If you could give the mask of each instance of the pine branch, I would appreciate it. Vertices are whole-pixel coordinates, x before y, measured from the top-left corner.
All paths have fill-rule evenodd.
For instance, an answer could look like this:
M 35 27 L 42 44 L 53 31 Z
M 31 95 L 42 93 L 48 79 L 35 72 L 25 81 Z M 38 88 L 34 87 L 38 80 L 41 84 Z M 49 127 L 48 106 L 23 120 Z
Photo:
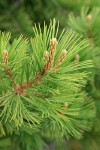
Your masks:
M 44 28 L 42 32 L 40 25 L 33 28 L 35 36 L 31 41 L 26 39 L 21 36 L 13 41 L 12 44 L 9 44 L 10 36 L 11 35 L 7 34 L 1 33 L 0 38 L 0 77 L 1 78 L 0 85 L 0 124 L 1 136 L 6 135 L 12 134 L 21 133 L 20 131 L 34 134 L 33 133 L 32 130 L 43 136 L 43 137 L 62 138 L 65 136 L 68 138 L 71 136 L 77 137 L 82 135 L 84 131 L 90 130 L 92 126 L 92 121 L 95 116 L 95 107 L 93 101 L 88 99 L 87 95 L 83 89 L 86 85 L 89 74 L 87 68 L 93 67 L 92 62 L 89 60 L 81 62 L 79 58 L 78 54 L 82 49 L 88 45 L 85 39 L 80 42 L 80 37 L 75 32 L 71 31 L 66 31 L 61 33 L 60 37 L 58 37 L 58 26 L 55 21 L 51 21 L 48 28 L 44 23 Z M 83 68 L 87 70 L 83 71 Z

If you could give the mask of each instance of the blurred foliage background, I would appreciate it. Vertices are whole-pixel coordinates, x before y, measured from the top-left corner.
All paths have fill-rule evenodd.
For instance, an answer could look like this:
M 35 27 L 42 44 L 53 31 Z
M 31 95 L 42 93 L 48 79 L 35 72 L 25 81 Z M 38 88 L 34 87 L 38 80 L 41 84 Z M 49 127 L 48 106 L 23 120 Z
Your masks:
M 56 145 L 54 141 L 49 142 L 48 144 L 49 144 L 48 148 L 43 148 L 46 150 L 99 150 L 100 148 L 100 144 L 99 146 L 100 140 L 100 108 L 100 55 L 100 0 L 47 0 L 0 0 L 0 30 L 3 31 L 10 31 L 12 34 L 12 39 L 19 36 L 21 34 L 22 34 L 26 37 L 30 38 L 33 34 L 32 27 L 34 23 L 38 24 L 39 22 L 43 27 L 44 20 L 48 25 L 50 20 L 54 18 L 60 22 L 60 31 L 64 28 L 71 28 L 80 34 L 83 35 L 84 38 L 88 38 L 90 42 L 90 49 L 86 50 L 84 54 L 79 54 L 82 56 L 81 59 L 92 58 L 95 63 L 95 67 L 93 71 L 93 74 L 90 80 L 90 82 L 86 89 L 91 96 L 95 100 L 97 108 L 97 116 L 94 123 L 94 127 L 90 133 L 86 133 L 82 139 L 78 140 L 72 139 L 69 141 L 65 141 Z M 93 19 L 94 17 L 94 21 L 88 28 L 91 34 L 91 36 L 87 37 L 87 30 L 85 30 L 86 25 L 85 27 L 81 26 L 86 23 L 84 21 L 82 24 L 82 18 L 87 16 L 91 11 L 92 17 Z M 86 11 L 82 11 L 83 8 L 88 8 L 88 10 Z M 92 53 L 91 49 L 95 49 L 95 54 L 94 52 Z M 6 141 L 6 143 L 9 147 L 9 141 Z M 91 53 L 94 54 L 91 57 Z M 95 9 L 93 12 L 91 10 Z M 91 20 L 91 15 L 90 17 L 90 22 Z M 3 146 L 3 143 L 0 144 L 1 145 Z M 91 42 L 92 40 L 92 44 L 91 46 Z M 5 141 L 4 144 L 5 146 Z
M 60 21 L 60 27 L 64 28 L 66 27 L 69 13 L 73 11 L 76 14 L 74 15 L 79 15 L 79 13 L 81 9 L 81 7 L 86 6 L 86 7 L 89 6 L 90 10 L 92 7 L 99 6 L 100 6 L 100 1 L 98 0 L 83 0 L 85 1 L 79 0 L 39 0 L 0 0 L 0 29 L 3 31 L 8 31 L 12 32 L 12 35 L 16 37 L 17 36 L 21 34 L 25 34 L 23 35 L 28 36 L 32 35 L 32 25 L 34 25 L 34 23 L 39 23 L 43 24 L 44 20 L 45 20 L 46 23 L 50 21 L 50 19 L 55 18 L 55 19 Z

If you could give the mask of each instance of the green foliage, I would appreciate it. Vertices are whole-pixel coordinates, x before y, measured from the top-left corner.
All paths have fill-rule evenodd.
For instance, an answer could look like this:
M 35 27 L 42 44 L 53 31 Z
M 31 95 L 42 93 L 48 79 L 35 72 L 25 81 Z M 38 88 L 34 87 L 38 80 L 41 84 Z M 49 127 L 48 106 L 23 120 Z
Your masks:
M 100 4 L 99 0 L 66 0 L 50 0 L 52 1 L 44 0 L 0 0 L 0 30 L 3 31 L 11 32 L 12 36 L 9 34 L 1 33 L 0 40 L 0 62 L 1 60 L 0 69 L 0 83 L 3 83 L 0 87 L 0 96 L 4 98 L 0 100 L 4 104 L 0 109 L 0 114 L 3 119 L 0 118 L 0 135 L 3 135 L 0 140 L 0 150 L 15 149 L 20 150 L 29 149 L 41 150 L 45 140 L 49 145 L 50 149 L 65 150 L 65 149 L 70 150 L 90 150 L 95 149 L 99 150 L 100 136 L 99 120 L 100 112 L 99 110 L 100 106 L 100 56 L 100 33 L 99 29 L 100 19 Z M 34 89 L 32 99 L 24 95 L 27 91 L 28 95 L 33 92 L 29 89 L 25 90 L 21 96 L 16 96 L 12 82 L 13 82 L 16 77 L 18 87 L 20 87 L 30 79 L 34 82 L 39 71 L 42 71 L 46 61 L 44 58 L 45 51 L 50 49 L 50 38 L 56 37 L 58 41 L 57 50 L 54 60 L 54 66 L 59 59 L 60 55 L 65 48 L 68 52 L 64 61 L 56 72 L 49 71 L 40 79 L 39 84 L 33 86 Z M 94 126 L 91 132 L 85 134 L 83 139 L 79 141 L 74 139 L 71 140 L 56 146 L 54 141 L 62 136 L 65 137 L 66 132 L 68 138 L 72 135 L 77 138 L 80 138 L 81 129 L 86 129 L 86 124 L 82 123 L 84 127 L 79 127 L 80 123 L 83 119 L 86 123 L 88 119 L 83 117 L 95 116 L 91 114 L 87 115 L 86 113 L 90 110 L 84 110 L 80 116 L 80 114 L 83 103 L 92 101 L 86 96 L 88 95 L 95 100 L 96 108 L 96 117 L 94 121 Z M 9 79 L 5 72 L 8 70 L 2 70 L 2 51 L 7 49 L 9 53 L 9 64 L 11 68 L 9 68 L 9 76 L 11 76 L 11 70 L 14 76 Z M 53 28 L 50 26 L 48 30 L 46 24 L 44 29 L 44 20 L 48 25 L 50 19 L 55 18 L 60 21 L 59 33 L 58 31 L 54 34 Z M 41 29 L 35 26 L 33 33 L 32 26 L 35 23 L 41 22 Z M 90 119 L 87 123 L 90 129 L 92 125 Z M 94 67 L 90 67 L 91 62 L 86 60 L 92 60 Z M 66 27 L 68 31 L 64 30 L 61 34 L 62 29 Z M 23 37 L 29 37 L 32 36 L 31 40 Z M 67 105 L 66 110 L 62 105 Z M 75 32 L 73 32 L 68 28 L 72 28 Z M 62 113 L 62 119 L 58 112 Z M 23 109 L 19 112 L 21 106 Z M 58 29 L 57 25 L 55 30 L 59 30 Z M 51 110 L 47 110 L 49 106 Z M 65 127 L 66 121 L 68 125 Z M 65 119 L 68 118 L 69 122 Z M 86 82 L 87 78 L 89 82 Z M 76 117 L 80 117 L 80 120 Z M 78 132 L 76 131 L 78 127 Z
M 100 21 L 100 8 L 98 7 L 96 8 L 91 9 L 93 10 L 89 10 L 89 8 L 83 8 L 81 12 L 80 16 L 75 16 L 74 14 L 70 14 L 68 23 L 72 29 L 79 33 L 79 34 L 84 36 L 85 39 L 86 37 L 89 43 L 90 47 L 91 48 L 84 49 L 84 51 L 80 53 L 80 59 L 83 60 L 91 58 L 93 60 L 94 64 L 94 68 L 92 71 L 92 75 L 89 82 L 87 88 L 85 89 L 89 92 L 87 93 L 92 96 L 95 101 L 97 110 L 97 113 L 94 125 L 94 127 L 91 133 L 85 135 L 84 139 L 81 142 L 84 144 L 80 146 L 86 147 L 85 148 L 86 150 L 89 149 L 99 149 L 99 145 L 100 141 L 99 142 L 100 136 L 100 130 L 99 126 L 100 122 L 99 115 L 100 117 L 100 113 L 99 109 L 100 105 L 99 99 L 100 100 L 100 63 L 100 31 L 99 33 L 100 27 L 99 29 Z
M 93 67 L 92 60 L 79 61 L 74 57 L 84 49 L 84 48 L 88 46 L 87 40 L 81 40 L 80 36 L 71 30 L 63 30 L 60 36 L 58 36 L 59 25 L 56 24 L 55 19 L 53 22 L 51 21 L 49 26 L 44 24 L 43 32 L 39 24 L 38 28 L 35 24 L 33 30 L 35 36 L 29 40 L 23 37 L 22 35 L 11 43 L 10 42 L 10 33 L 0 33 L 0 79 L 1 77 L 0 86 L 0 135 L 3 139 L 3 136 L 10 136 L 9 138 L 14 140 L 15 138 L 16 145 L 20 145 L 20 141 L 22 146 L 19 146 L 21 150 L 29 150 L 35 146 L 40 150 L 44 142 L 42 140 L 43 138 L 54 139 L 58 140 L 66 137 L 67 139 L 72 136 L 78 138 L 82 137 L 84 132 L 91 130 L 93 118 L 95 117 L 95 106 L 93 101 L 89 98 L 84 90 L 90 73 L 87 69 Z M 10 149 L 15 149 L 11 143 Z M 26 141 L 27 139 L 29 141 L 28 146 Z M 16 142 L 16 139 L 18 135 L 18 139 Z M 45 54 L 49 54 L 46 57 Z
M 89 8 L 83 8 L 81 11 L 81 12 L 80 16 L 74 17 L 74 14 L 69 15 L 69 24 L 71 28 L 72 28 L 79 33 L 90 39 L 91 38 L 94 40 L 92 41 L 93 40 L 89 41 L 92 42 L 92 43 L 89 44 L 93 45 L 93 43 L 94 42 L 96 46 L 100 46 L 100 43 L 98 38 L 100 35 L 99 31 L 100 15 L 100 10 L 98 6 L 97 8 L 93 8 L 92 11 L 89 11 Z

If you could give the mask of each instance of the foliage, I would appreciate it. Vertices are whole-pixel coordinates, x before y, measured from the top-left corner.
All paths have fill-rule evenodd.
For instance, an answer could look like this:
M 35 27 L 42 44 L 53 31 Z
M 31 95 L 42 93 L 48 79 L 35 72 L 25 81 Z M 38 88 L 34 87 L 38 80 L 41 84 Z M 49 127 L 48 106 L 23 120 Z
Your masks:
M 99 122 L 100 110 L 99 112 L 100 104 L 100 42 L 100 31 L 99 27 L 100 21 L 100 4 L 99 0 L 73 0 L 49 0 L 0 0 L 0 30 L 6 32 L 0 34 L 1 46 L 0 62 L 1 60 L 0 69 L 0 75 L 1 79 L 2 87 L 0 85 L 0 96 L 7 96 L 8 102 L 5 98 L 2 108 L 3 109 L 6 101 L 8 107 L 10 104 L 10 110 L 7 106 L 2 114 L 3 120 L 2 121 L 0 117 L 0 135 L 3 134 L 0 140 L 0 149 L 6 150 L 7 149 L 11 150 L 15 149 L 19 150 L 20 149 L 42 149 L 43 145 L 45 145 L 43 141 L 44 141 L 49 145 L 50 149 L 65 150 L 65 149 L 70 150 L 90 150 L 95 149 L 99 150 L 100 129 L 99 127 L 100 121 Z M 71 137 L 71 139 L 57 144 L 55 144 L 55 139 L 58 140 L 60 136 L 60 132 L 65 139 L 65 127 L 62 132 L 56 124 L 54 125 L 55 119 L 57 117 L 52 117 L 51 110 L 48 110 L 48 105 L 53 104 L 55 112 L 55 105 L 61 111 L 56 110 L 62 114 L 66 113 L 65 112 L 65 105 L 68 111 L 66 115 L 72 120 L 73 116 L 71 116 L 74 112 L 74 110 L 70 116 L 68 114 L 71 108 L 70 107 L 74 100 L 74 98 L 76 102 L 77 97 L 82 100 L 77 100 L 77 103 L 86 99 L 91 99 L 95 100 L 96 110 L 96 117 L 94 121 L 94 125 L 91 132 L 86 133 L 75 137 L 80 139 L 82 135 L 82 140 L 75 140 L 68 133 L 68 138 Z M 13 83 L 15 76 L 16 78 L 15 83 L 18 87 L 22 87 L 23 81 L 26 87 L 27 80 L 31 78 L 33 82 L 37 76 L 38 72 L 42 70 L 48 58 L 48 53 L 50 49 L 50 41 L 52 38 L 56 38 L 58 42 L 56 50 L 54 65 L 56 61 L 58 64 L 56 72 L 48 71 L 46 75 L 42 77 L 39 81 L 40 86 L 34 85 L 34 87 L 36 94 L 40 89 L 42 96 L 38 92 L 38 96 L 34 95 L 34 103 L 33 102 L 33 96 L 32 99 L 32 106 L 29 105 L 30 101 L 28 101 L 29 97 L 25 96 L 26 92 L 31 93 L 30 88 L 23 91 L 22 97 L 20 98 L 15 95 L 12 101 L 10 101 L 10 95 L 5 95 L 12 91 L 14 92 L 14 87 Z M 60 21 L 60 26 L 58 33 L 58 28 L 56 24 L 56 29 L 57 36 L 52 35 L 51 24 L 49 28 L 49 20 L 53 18 Z M 62 51 L 66 53 L 66 57 L 65 62 L 61 63 L 60 64 L 59 58 Z M 7 55 L 8 57 L 8 64 L 10 63 L 10 68 L 4 68 L 8 70 L 2 70 L 2 61 L 7 63 Z M 64 97 L 62 92 L 65 87 L 61 84 L 67 86 L 67 97 Z M 87 64 L 87 60 L 92 60 L 93 67 L 91 67 Z M 17 114 L 17 112 L 22 104 L 23 106 L 21 113 Z M 40 27 L 36 27 L 35 23 L 41 23 L 41 32 Z M 44 103 L 40 104 L 45 98 L 46 104 L 44 108 Z M 47 127 L 46 121 L 50 123 L 50 127 Z M 36 98 L 39 99 L 38 105 L 34 104 L 37 102 Z M 79 76 L 82 76 L 78 83 L 77 82 Z M 46 85 L 42 87 L 42 80 Z M 6 57 L 3 61 L 3 54 L 6 55 Z M 4 49 L 7 50 L 6 53 L 2 53 Z M 46 114 L 49 112 L 48 116 L 44 114 L 46 108 Z M 44 19 L 48 26 L 44 25 Z M 46 39 L 43 42 L 43 34 Z M 72 52 L 69 56 L 69 48 Z M 64 53 L 60 60 L 63 60 L 63 56 L 65 55 Z M 33 33 L 32 26 L 35 26 Z M 67 28 L 67 32 L 62 28 Z M 34 117 L 37 122 L 33 123 L 34 121 Z M 80 47 L 82 48 L 80 50 L 76 49 Z M 63 81 L 59 79 L 62 78 L 63 73 Z M 67 81 L 65 85 L 65 76 Z M 33 110 L 33 104 L 36 108 Z M 6 115 L 9 110 L 9 116 Z M 50 131 L 53 129 L 53 135 Z M 87 42 L 83 42 L 85 38 Z M 35 51 L 37 55 L 33 55 Z M 50 100 L 50 104 L 46 102 Z M 45 122 L 42 121 L 45 117 Z M 30 83 L 32 82 L 28 82 L 28 87 Z M 72 94 L 74 90 L 76 93 Z M 79 110 L 75 111 L 77 114 Z M 62 121 L 60 117 L 60 124 Z M 70 29 L 71 27 L 75 32 Z M 37 50 L 40 49 L 41 53 Z M 65 48 L 68 52 L 64 51 Z M 51 95 L 47 95 L 48 92 Z M 42 118 L 41 116 L 42 112 L 43 114 Z M 55 127 L 57 128 L 53 128 L 53 124 Z M 50 119 L 48 119 L 49 116 L 50 114 Z M 30 35 L 32 37 L 30 40 Z M 62 44 L 59 43 L 60 40 Z M 4 79 L 2 82 L 2 77 Z M 65 64 L 65 67 L 62 65 Z M 50 82 L 49 86 L 47 85 Z M 32 125 L 30 122 L 31 119 Z M 81 47 L 82 41 L 83 43 Z M 66 74 L 70 76 L 66 76 Z M 27 100 L 24 98 L 28 98 Z M 76 108 L 76 106 L 72 105 Z M 12 107 L 14 104 L 14 108 Z M 52 122 L 48 121 L 52 120 Z M 11 37 L 10 32 L 12 35 Z M 83 76 L 84 71 L 84 78 Z
M 95 149 L 95 148 L 99 150 L 99 146 L 100 140 L 99 142 L 100 136 L 100 130 L 99 126 L 100 122 L 99 117 L 100 113 L 99 109 L 100 105 L 99 99 L 100 100 L 100 64 L 100 39 L 99 41 L 100 34 L 99 30 L 100 18 L 100 11 L 99 7 L 95 8 L 91 9 L 93 10 L 89 10 L 89 8 L 83 8 L 81 12 L 80 16 L 74 16 L 74 14 L 70 14 L 68 23 L 73 30 L 77 31 L 79 34 L 84 36 L 84 38 L 87 38 L 90 46 L 90 48 L 86 49 L 84 49 L 84 51 L 80 53 L 80 59 L 83 60 L 91 58 L 93 60 L 94 64 L 94 70 L 92 71 L 92 75 L 90 79 L 90 81 L 86 89 L 88 92 L 88 94 L 92 96 L 95 101 L 97 110 L 97 115 L 95 120 L 94 127 L 91 133 L 85 135 L 84 140 L 82 140 L 83 146 L 86 149 Z M 91 144 L 88 144 L 89 143 Z
M 93 118 L 95 117 L 95 109 L 94 102 L 89 98 L 84 90 L 87 82 L 87 78 L 89 77 L 89 73 L 87 69 L 93 67 L 91 60 L 79 61 L 76 55 L 89 45 L 88 44 L 87 40 L 81 40 L 80 36 L 71 30 L 63 30 L 60 36 L 58 38 L 59 23 L 57 26 L 55 20 L 52 21 L 48 27 L 44 24 L 43 33 L 39 24 L 38 28 L 35 24 L 33 30 L 35 36 L 29 40 L 23 37 L 22 35 L 11 43 L 10 42 L 11 37 L 10 33 L 1 33 L 0 38 L 0 78 L 1 78 L 0 85 L 0 135 L 3 139 L 3 136 L 11 136 L 8 138 L 15 140 L 16 142 L 16 145 L 22 143 L 20 148 L 25 150 L 29 150 L 36 145 L 39 139 L 39 147 L 37 146 L 38 150 L 42 147 L 43 143 L 42 139 L 47 138 L 59 140 L 59 139 L 74 137 L 79 138 L 83 135 L 84 131 L 88 131 L 91 129 L 92 125 Z M 29 145 L 25 144 L 29 138 Z M 35 140 L 32 147 L 32 142 L 33 138 Z M 18 134 L 18 140 L 16 140 Z

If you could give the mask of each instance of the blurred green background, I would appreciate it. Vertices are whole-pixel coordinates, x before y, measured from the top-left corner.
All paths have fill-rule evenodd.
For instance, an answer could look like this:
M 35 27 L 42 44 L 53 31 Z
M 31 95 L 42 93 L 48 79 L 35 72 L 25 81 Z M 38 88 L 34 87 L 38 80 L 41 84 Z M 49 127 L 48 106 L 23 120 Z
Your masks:
M 67 25 L 68 16 L 70 12 L 74 12 L 75 15 L 79 15 L 79 13 L 81 9 L 81 7 L 86 6 L 86 7 L 89 6 L 90 10 L 92 7 L 99 6 L 100 6 L 100 1 L 98 0 L 58 0 L 0 0 L 0 30 L 5 31 L 9 31 L 11 32 L 13 37 L 15 37 L 21 34 L 28 36 L 32 35 L 32 27 L 34 24 L 35 23 L 41 23 L 42 26 L 45 19 L 46 24 L 47 23 L 49 23 L 50 19 L 55 18 L 60 21 L 60 26 L 61 28 L 65 28 Z

